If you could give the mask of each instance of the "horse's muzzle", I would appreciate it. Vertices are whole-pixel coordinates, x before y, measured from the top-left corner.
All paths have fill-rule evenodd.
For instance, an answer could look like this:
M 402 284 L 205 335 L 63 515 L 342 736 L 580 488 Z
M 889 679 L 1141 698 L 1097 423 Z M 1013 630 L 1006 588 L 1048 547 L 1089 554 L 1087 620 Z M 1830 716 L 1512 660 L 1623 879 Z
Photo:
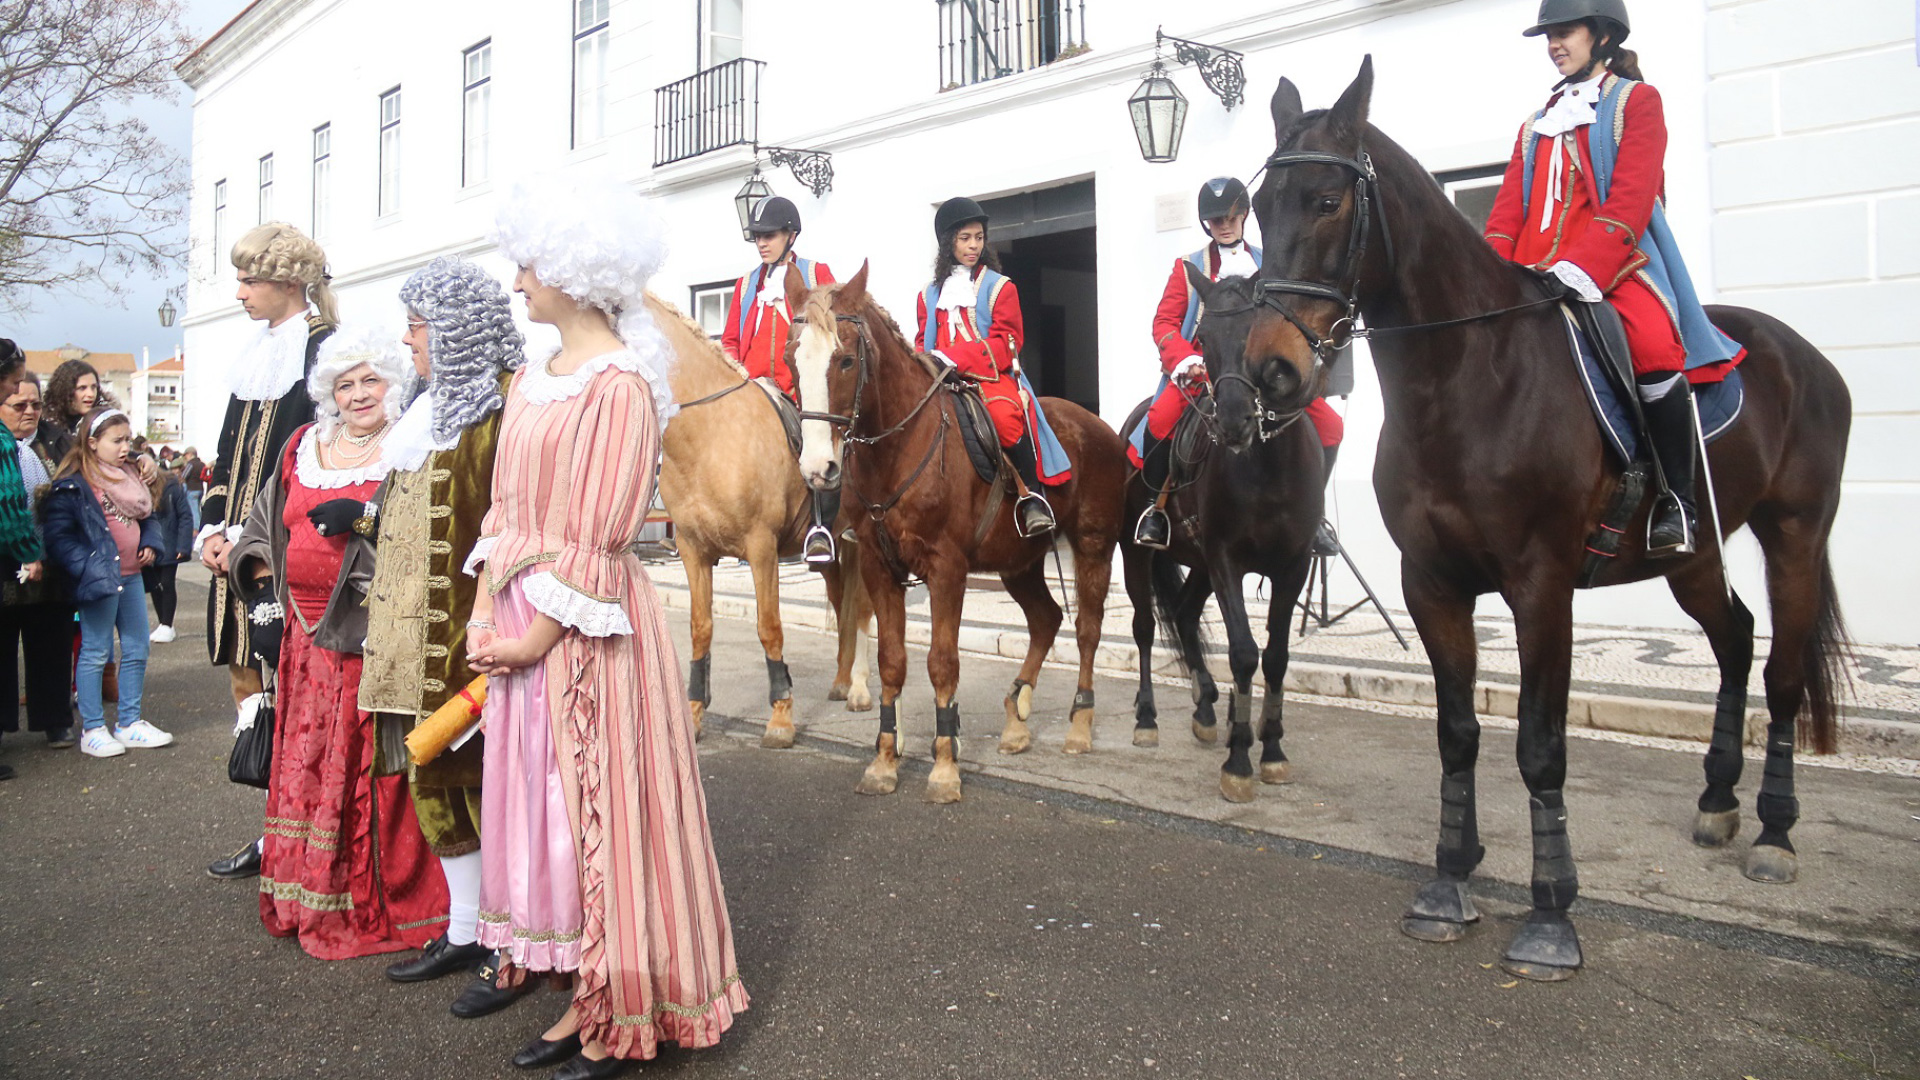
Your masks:
M 830 458 L 822 466 L 803 469 L 803 477 L 810 489 L 817 491 L 830 491 L 840 489 L 843 479 L 843 467 L 837 459 Z

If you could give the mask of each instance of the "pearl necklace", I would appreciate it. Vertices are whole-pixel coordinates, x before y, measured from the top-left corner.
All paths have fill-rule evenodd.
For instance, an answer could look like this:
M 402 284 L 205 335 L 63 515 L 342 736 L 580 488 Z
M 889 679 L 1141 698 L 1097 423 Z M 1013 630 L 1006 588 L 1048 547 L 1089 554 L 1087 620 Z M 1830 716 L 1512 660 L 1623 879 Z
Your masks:
M 337 430 L 327 447 L 330 456 L 334 462 L 333 467 L 339 469 L 359 467 L 369 462 L 378 451 L 380 444 L 391 428 L 391 421 L 385 421 L 378 429 L 363 436 L 355 436 L 348 432 L 344 425 Z M 340 445 L 343 439 L 354 446 L 364 448 L 352 454 L 344 452 Z

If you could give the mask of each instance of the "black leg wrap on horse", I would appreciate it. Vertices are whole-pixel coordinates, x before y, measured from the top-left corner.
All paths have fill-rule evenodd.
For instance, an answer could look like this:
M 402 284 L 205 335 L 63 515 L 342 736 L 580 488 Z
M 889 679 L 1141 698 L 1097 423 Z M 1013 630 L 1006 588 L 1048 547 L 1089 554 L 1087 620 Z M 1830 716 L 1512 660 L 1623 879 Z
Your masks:
M 1242 694 L 1237 687 L 1230 690 L 1229 695 L 1229 723 L 1236 725 L 1251 725 L 1251 713 L 1252 697 L 1251 693 Z
M 959 711 L 957 700 L 941 706 L 936 706 L 936 737 L 958 738 L 960 733 Z
M 879 731 L 881 735 L 897 734 L 897 703 L 885 703 L 880 706 L 879 715 Z
M 1071 711 L 1076 712 L 1084 710 L 1093 710 L 1095 703 L 1095 696 L 1092 688 L 1076 690 L 1071 707 Z
M 1531 889 L 1534 908 L 1552 911 L 1565 911 L 1578 895 L 1578 881 L 1566 827 L 1567 815 L 1561 793 L 1555 791 L 1530 799 L 1533 841 L 1533 872 Z
M 1475 773 L 1469 772 L 1443 776 L 1441 788 L 1441 811 L 1439 839 L 1436 846 L 1435 865 L 1440 874 L 1464 880 L 1475 870 L 1484 857 L 1485 849 L 1478 839 L 1475 782 Z
M 710 675 L 711 655 L 692 660 L 689 667 L 688 690 L 688 700 L 700 702 L 704 706 L 711 705 Z
M 1716 697 L 1716 708 L 1710 745 L 1703 765 L 1708 787 L 1699 800 L 1698 810 L 1709 813 L 1723 813 L 1737 808 L 1739 804 L 1734 792 L 1743 772 L 1742 729 L 1744 725 L 1745 693 L 1743 689 L 1736 690 L 1722 689 Z
M 766 659 L 769 681 L 769 701 L 770 705 L 792 697 L 792 688 L 793 684 L 787 664 L 782 660 Z

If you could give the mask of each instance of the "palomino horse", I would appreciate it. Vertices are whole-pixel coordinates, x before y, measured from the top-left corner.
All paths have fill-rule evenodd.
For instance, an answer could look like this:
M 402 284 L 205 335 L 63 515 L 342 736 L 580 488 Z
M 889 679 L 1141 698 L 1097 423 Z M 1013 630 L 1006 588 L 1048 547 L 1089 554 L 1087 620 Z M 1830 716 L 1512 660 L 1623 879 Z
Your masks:
M 849 282 L 806 291 L 798 273 L 789 272 L 786 288 L 798 331 L 788 346 L 804 409 L 801 472 L 814 485 L 842 484 L 863 550 L 862 570 L 876 617 L 882 712 L 875 755 L 857 789 L 864 794 L 890 794 L 897 785 L 899 746 L 895 706 L 905 680 L 905 581 L 910 574 L 926 581 L 933 618 L 928 668 L 935 693 L 936 739 L 926 798 L 934 803 L 956 802 L 962 795 L 958 767 L 958 638 L 968 571 L 995 570 L 1027 618 L 1031 645 L 1008 697 L 1001 752 L 1027 750 L 1033 685 L 1063 618 L 1049 590 L 1043 561 L 1054 536 L 1023 538 L 1014 531 L 1013 501 L 1003 482 L 980 482 L 963 443 L 956 398 L 929 359 L 915 354 L 890 317 L 866 293 L 866 265 Z M 1126 462 L 1121 439 L 1099 418 L 1069 401 L 1047 398 L 1044 407 L 1071 460 L 1072 478 L 1046 492 L 1074 558 L 1080 671 L 1064 750 L 1082 754 L 1092 748 L 1092 670 L 1119 531 Z
M 1578 939 L 1566 912 L 1578 889 L 1563 797 L 1574 592 L 1591 535 L 1621 476 L 1601 440 L 1571 359 L 1556 301 L 1532 274 L 1496 256 L 1416 160 L 1366 121 L 1373 81 L 1370 57 L 1332 110 L 1303 112 L 1297 90 L 1283 78 L 1271 102 L 1277 145 L 1255 199 L 1266 257 L 1257 283 L 1268 309 L 1255 324 L 1248 365 L 1256 393 L 1220 394 L 1219 423 L 1230 433 L 1254 430 L 1259 399 L 1284 410 L 1306 404 L 1317 369 L 1362 315 L 1371 336 L 1386 411 L 1373 479 L 1386 526 L 1401 551 L 1404 595 L 1435 672 L 1442 777 L 1437 877 L 1418 892 L 1402 928 L 1421 940 L 1455 941 L 1477 917 L 1467 884 L 1483 853 L 1476 830 L 1474 784 L 1479 732 L 1474 706 L 1476 596 L 1498 592 L 1514 613 L 1521 668 L 1516 758 L 1531 796 L 1533 910 L 1505 953 L 1507 970 L 1534 979 L 1569 978 L 1582 962 Z M 1844 638 L 1826 546 L 1837 508 L 1851 413 L 1849 391 L 1833 366 L 1809 343 L 1777 320 L 1744 308 L 1712 307 L 1712 321 L 1746 348 L 1744 415 L 1707 453 L 1713 483 L 1700 502 L 1718 517 L 1718 536 L 1749 526 L 1764 553 L 1775 640 L 1763 674 L 1770 717 L 1757 808 L 1762 829 L 1746 857 L 1746 874 L 1759 882 L 1790 882 L 1798 872 L 1789 833 L 1799 814 L 1792 783 L 1796 728 L 1815 752 L 1833 750 Z M 1644 559 L 1644 505 L 1599 585 L 1664 577 L 1679 605 L 1707 632 L 1722 678 L 1693 837 L 1703 846 L 1723 846 L 1735 835 L 1753 616 L 1725 584 L 1719 540 L 1702 539 L 1699 554 L 1661 561 Z M 1307 347 L 1265 329 L 1283 319 L 1300 330 Z
M 784 637 L 779 604 L 779 556 L 798 552 L 809 500 L 781 421 L 770 401 L 701 329 L 671 307 L 649 295 L 649 308 L 675 354 L 671 388 L 681 408 L 666 428 L 658 489 L 674 523 L 677 546 L 690 583 L 692 655 L 689 689 L 696 730 L 711 699 L 712 573 L 717 558 L 736 555 L 749 561 L 754 581 L 758 630 L 766 655 L 771 713 L 761 744 L 771 748 L 788 748 L 794 741 L 790 676 L 783 659 Z M 851 545 L 842 545 L 841 560 L 826 571 L 829 596 L 839 618 L 838 668 L 829 699 L 845 698 L 851 711 L 871 708 L 862 638 L 869 611 Z
M 1299 412 L 1264 414 L 1243 440 L 1210 447 L 1193 462 L 1166 508 L 1175 523 L 1169 550 L 1157 553 L 1124 539 L 1125 582 L 1135 608 L 1133 628 L 1140 658 L 1140 687 L 1136 700 L 1136 735 L 1153 727 L 1155 711 L 1150 671 L 1155 609 L 1174 635 L 1195 688 L 1194 734 L 1203 742 L 1213 743 L 1212 681 L 1200 649 L 1199 621 L 1208 593 L 1216 591 L 1229 640 L 1229 664 L 1234 681 L 1229 700 L 1228 756 L 1219 778 L 1222 795 L 1231 802 L 1251 802 L 1255 793 L 1251 760 L 1252 679 L 1257 667 L 1266 680 L 1260 720 L 1261 782 L 1286 783 L 1290 767 L 1281 746 L 1283 693 L 1292 610 L 1309 571 L 1312 540 L 1323 513 L 1324 456 L 1313 427 Z M 1250 339 L 1257 304 L 1250 280 L 1233 276 L 1216 284 L 1188 266 L 1189 284 L 1201 298 L 1204 312 L 1197 335 L 1216 394 L 1252 386 L 1245 369 L 1244 352 L 1266 355 L 1279 344 Z M 1252 634 L 1242 582 L 1250 572 L 1271 580 L 1265 652 Z M 1128 521 L 1137 517 L 1155 497 L 1141 483 L 1128 483 Z M 1298 338 L 1298 332 L 1283 322 L 1265 332 Z M 1182 583 L 1175 562 L 1196 568 Z M 1160 451 L 1174 454 L 1181 439 L 1164 442 Z M 1195 404 L 1203 419 L 1209 402 Z

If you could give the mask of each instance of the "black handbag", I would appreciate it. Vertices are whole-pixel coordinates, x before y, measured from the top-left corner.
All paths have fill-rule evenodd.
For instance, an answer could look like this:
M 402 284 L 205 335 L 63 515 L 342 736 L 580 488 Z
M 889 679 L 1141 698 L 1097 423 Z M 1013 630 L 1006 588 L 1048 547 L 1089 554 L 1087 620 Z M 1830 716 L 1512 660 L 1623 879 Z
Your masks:
M 266 694 L 263 699 L 251 726 L 239 733 L 229 758 L 228 773 L 231 782 L 261 789 L 268 788 L 272 762 L 275 719 L 275 708 L 272 694 Z

